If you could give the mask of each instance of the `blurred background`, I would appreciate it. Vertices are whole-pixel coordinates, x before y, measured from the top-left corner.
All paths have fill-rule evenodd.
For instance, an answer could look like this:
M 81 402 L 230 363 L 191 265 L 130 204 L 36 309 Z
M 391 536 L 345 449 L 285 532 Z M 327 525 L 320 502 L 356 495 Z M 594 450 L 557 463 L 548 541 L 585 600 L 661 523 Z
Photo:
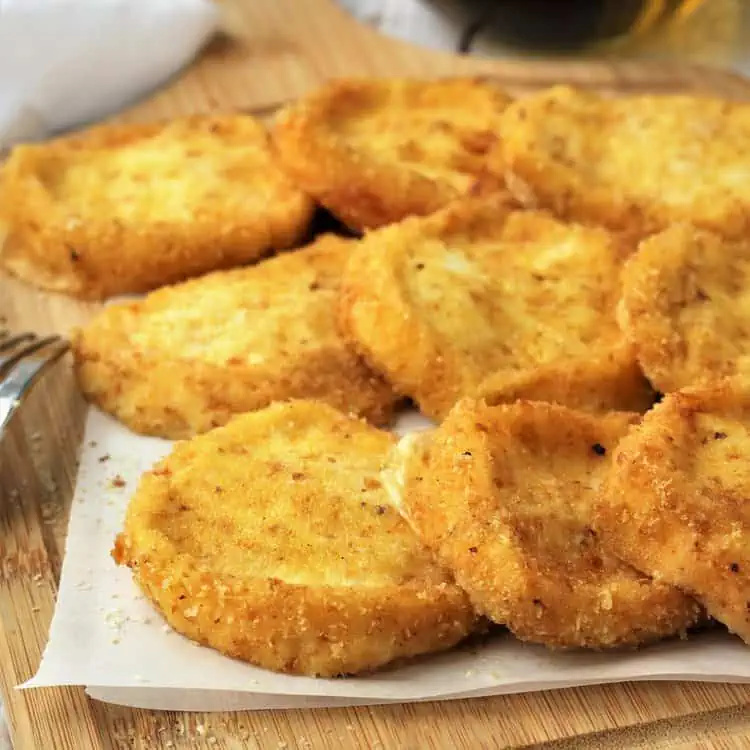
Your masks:
M 337 0 L 354 15 L 388 35 L 410 40 L 423 45 L 485 56 L 507 56 L 550 54 L 635 57 L 680 60 L 733 68 L 750 74 L 750 3 L 743 0 Z

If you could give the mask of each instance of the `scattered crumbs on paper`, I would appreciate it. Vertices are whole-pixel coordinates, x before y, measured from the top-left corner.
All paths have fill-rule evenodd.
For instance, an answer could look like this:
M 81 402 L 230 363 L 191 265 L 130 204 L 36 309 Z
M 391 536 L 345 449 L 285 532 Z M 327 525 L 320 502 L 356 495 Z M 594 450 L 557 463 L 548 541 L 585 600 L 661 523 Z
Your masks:
M 173 632 L 171 626 L 167 624 L 163 624 L 161 629 L 163 633 L 169 634 Z
M 90 590 L 92 589 L 92 585 L 90 582 L 86 581 L 80 581 L 75 584 L 75 588 L 79 590 Z
M 126 487 L 126 482 L 124 478 L 120 474 L 116 474 L 110 481 L 109 483 L 112 488 L 118 488 L 118 489 Z
M 104 454 L 98 458 L 99 463 L 104 463 L 108 461 L 111 457 L 109 453 Z
M 130 618 L 126 615 L 125 615 L 122 609 L 117 606 L 106 611 L 105 618 L 105 622 L 112 632 L 113 636 L 110 642 L 115 645 L 119 644 L 123 628 Z
M 96 440 L 89 440 L 89 448 L 96 448 L 97 444 Z

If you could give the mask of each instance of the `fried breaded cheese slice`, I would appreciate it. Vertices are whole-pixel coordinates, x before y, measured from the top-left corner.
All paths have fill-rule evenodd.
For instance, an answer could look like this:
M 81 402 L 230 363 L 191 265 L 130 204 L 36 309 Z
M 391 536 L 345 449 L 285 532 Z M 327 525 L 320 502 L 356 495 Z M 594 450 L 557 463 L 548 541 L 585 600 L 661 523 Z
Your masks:
M 549 404 L 527 402 L 491 407 L 480 401 L 462 400 L 438 429 L 406 446 L 403 500 L 405 513 L 422 539 L 454 574 L 458 583 L 466 590 L 478 612 L 507 627 L 519 638 L 557 648 L 606 648 L 633 646 L 683 632 L 700 618 L 700 606 L 671 586 L 654 582 L 605 551 L 590 526 L 592 504 L 601 493 L 611 464 L 609 454 L 639 416 L 621 413 L 592 415 Z
M 622 559 L 656 579 L 679 587 L 695 596 L 714 617 L 750 644 L 750 453 L 750 396 L 745 383 L 725 381 L 709 387 L 689 389 L 667 395 L 621 443 L 614 456 L 616 469 L 609 477 L 606 499 L 595 511 L 594 523 L 604 545 Z
M 131 567 L 136 582 L 174 629 L 225 654 L 274 670 L 318 676 L 333 676 L 375 669 L 396 659 L 450 648 L 473 628 L 474 614 L 465 594 L 436 562 L 390 502 L 378 476 L 395 440 L 391 435 L 315 402 L 290 402 L 238 417 L 226 426 L 176 446 L 172 454 L 143 478 L 128 508 L 124 532 L 117 537 L 113 554 L 117 562 Z
M 184 118 L 158 124 L 106 125 L 46 143 L 16 146 L 0 172 L 0 264 L 13 274 L 44 289 L 92 299 L 147 290 L 219 268 L 236 266 L 254 260 L 271 250 L 292 246 L 306 233 L 314 205 L 281 171 L 270 149 L 268 133 L 260 123 L 247 115 L 219 115 Z
M 649 379 L 659 391 L 668 392 L 727 376 L 750 375 L 750 240 L 739 241 L 727 240 L 714 233 L 684 225 L 676 225 L 646 240 L 625 267 L 620 321 L 626 334 L 635 346 L 638 360 Z
M 283 166 L 299 185 L 352 229 L 360 230 L 382 226 L 412 215 L 427 215 L 472 190 L 478 175 L 486 175 L 486 153 L 498 137 L 499 117 L 511 99 L 491 83 L 470 79 L 431 81 L 395 79 L 334 80 L 281 112 L 272 134 Z
M 374 367 L 383 372 L 396 389 L 414 398 L 426 415 L 443 418 L 460 396 L 482 393 L 494 403 L 524 398 L 557 402 L 584 409 L 643 410 L 651 403 L 651 392 L 615 319 L 621 291 L 621 265 L 630 249 L 606 230 L 562 223 L 545 213 L 516 210 L 505 196 L 460 201 L 430 217 L 410 219 L 367 235 L 352 252 L 344 276 L 341 306 L 341 328 Z
M 739 237 L 747 235 L 750 218 L 750 153 L 746 147 L 750 136 L 750 104 L 681 95 L 657 96 L 634 96 L 611 99 L 560 85 L 511 104 L 502 118 L 502 141 L 489 157 L 490 169 L 506 178 L 508 186 L 528 206 L 547 208 L 565 218 L 594 223 L 642 234 L 666 228 L 671 222 L 684 221 Z
M 397 398 L 391 388 L 363 362 L 338 332 L 336 321 L 341 272 L 349 252 L 349 242 L 326 235 L 299 252 L 283 254 L 247 268 L 221 271 L 156 291 L 142 299 L 110 305 L 71 338 L 78 383 L 86 397 L 136 431 L 168 438 L 185 438 L 223 424 L 234 414 L 261 408 L 274 401 L 295 398 L 318 398 L 344 411 L 362 415 L 379 424 L 387 421 Z

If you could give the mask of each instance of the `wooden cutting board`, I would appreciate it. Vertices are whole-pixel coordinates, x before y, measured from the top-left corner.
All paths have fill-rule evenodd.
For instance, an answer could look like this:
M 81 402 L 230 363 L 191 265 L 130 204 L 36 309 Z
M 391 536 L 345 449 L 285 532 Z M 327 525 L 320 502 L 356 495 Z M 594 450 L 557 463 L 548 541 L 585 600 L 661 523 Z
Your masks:
M 219 748 L 302 748 L 499 748 L 540 746 L 551 748 L 717 748 L 750 746 L 750 686 L 661 683 L 626 684 L 476 700 L 349 709 L 204 715 L 134 710 L 92 702 L 79 687 L 19 692 L 12 689 L 36 671 L 53 610 L 85 409 L 65 363 L 34 392 L 3 443 L 0 460 L 0 679 L 16 750 Z M 224 0 L 232 31 L 244 41 L 216 40 L 194 66 L 164 88 L 119 116 L 121 120 L 136 121 L 218 109 L 239 109 L 265 115 L 334 75 L 441 75 L 474 73 L 492 75 L 518 94 L 562 81 L 614 93 L 641 91 L 704 91 L 750 101 L 750 82 L 722 72 L 633 62 L 504 62 L 460 58 L 385 39 L 351 20 L 329 0 Z M 0 276 L 0 315 L 13 330 L 66 331 L 90 315 L 96 307 L 39 292 Z

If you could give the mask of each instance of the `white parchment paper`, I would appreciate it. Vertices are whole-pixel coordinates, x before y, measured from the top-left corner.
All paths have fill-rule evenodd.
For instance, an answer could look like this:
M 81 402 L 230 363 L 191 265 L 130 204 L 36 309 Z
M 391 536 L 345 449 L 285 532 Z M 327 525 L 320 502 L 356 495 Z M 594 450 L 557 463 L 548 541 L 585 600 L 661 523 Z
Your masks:
M 228 710 L 334 706 L 471 697 L 629 680 L 686 680 L 750 682 L 750 649 L 725 632 L 705 632 L 686 641 L 673 640 L 630 653 L 558 653 L 519 642 L 504 634 L 439 655 L 432 656 L 363 677 L 330 680 L 281 675 L 232 660 L 208 648 L 197 646 L 171 630 L 140 594 L 127 569 L 116 567 L 110 555 L 114 537 L 120 527 L 127 503 L 142 473 L 171 449 L 168 441 L 137 436 L 93 408 L 89 414 L 57 605 L 47 647 L 37 674 L 23 686 L 86 685 L 91 696 L 105 701 L 147 708 L 181 710 Z M 424 419 L 409 412 L 400 419 L 398 429 L 401 433 L 426 427 Z

